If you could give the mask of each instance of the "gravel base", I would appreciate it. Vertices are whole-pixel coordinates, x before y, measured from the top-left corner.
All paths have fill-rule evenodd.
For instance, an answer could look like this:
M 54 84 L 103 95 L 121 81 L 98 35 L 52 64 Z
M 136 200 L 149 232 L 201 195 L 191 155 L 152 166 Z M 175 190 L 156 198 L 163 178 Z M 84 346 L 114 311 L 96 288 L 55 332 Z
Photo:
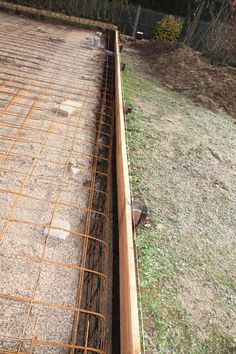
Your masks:
M 91 47 L 91 39 L 95 33 L 70 27 L 47 24 L 0 13 L 0 38 L 1 42 L 0 57 L 0 113 L 1 117 L 0 142 L 0 226 L 2 241 L 0 249 L 0 293 L 5 294 L 0 300 L 0 351 L 9 350 L 13 352 L 19 350 L 28 352 L 32 338 L 54 342 L 71 343 L 74 314 L 73 310 L 53 307 L 53 305 L 75 307 L 80 274 L 80 270 L 71 265 L 80 266 L 84 239 L 77 233 L 84 233 L 88 203 L 89 189 L 92 173 L 92 156 L 95 152 L 96 122 L 105 53 L 102 47 Z M 32 353 L 69 353 L 68 349 L 61 347 L 51 347 L 35 345 Z M 68 99 L 77 103 L 78 109 L 67 115 L 58 112 L 58 107 Z M 58 237 L 49 229 L 50 225 L 59 228 L 68 225 L 63 237 Z M 50 306 L 38 305 L 34 302 L 46 301 Z M 51 264 L 52 261 L 65 264 Z M 12 300 L 7 296 L 16 296 Z M 30 341 L 21 342 L 22 338 Z

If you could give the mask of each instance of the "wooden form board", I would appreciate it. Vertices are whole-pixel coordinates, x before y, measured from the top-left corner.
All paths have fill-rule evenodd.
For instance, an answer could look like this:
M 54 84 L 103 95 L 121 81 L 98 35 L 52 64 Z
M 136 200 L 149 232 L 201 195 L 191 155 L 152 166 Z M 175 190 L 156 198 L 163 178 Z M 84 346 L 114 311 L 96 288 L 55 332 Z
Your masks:
M 120 320 L 121 342 L 121 354 L 137 354 L 141 352 L 138 309 L 136 274 L 135 257 L 132 224 L 131 199 L 130 194 L 127 156 L 126 145 L 122 95 L 120 65 L 119 40 L 118 31 L 116 31 L 115 38 L 115 107 L 116 129 L 116 153 L 117 175 L 117 187 L 118 209 L 119 242 L 120 258 Z
M 10 11 L 14 11 L 17 9 L 22 13 L 27 15 L 27 14 L 44 16 L 44 17 L 58 20 L 65 21 L 71 24 L 88 26 L 100 28 L 106 30 L 106 29 L 115 30 L 117 29 L 117 26 L 98 21 L 91 20 L 89 19 L 81 18 L 73 16 L 69 16 L 59 13 L 31 7 L 9 3 L 5 1 L 0 1 L 0 7 L 1 9 L 5 9 Z

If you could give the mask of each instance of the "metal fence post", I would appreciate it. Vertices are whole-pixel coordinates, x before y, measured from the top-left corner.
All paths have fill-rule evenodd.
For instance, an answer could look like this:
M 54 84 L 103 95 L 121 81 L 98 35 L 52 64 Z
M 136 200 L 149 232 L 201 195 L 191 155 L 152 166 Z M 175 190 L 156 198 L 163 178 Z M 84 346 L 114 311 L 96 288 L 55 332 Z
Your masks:
M 137 36 L 136 35 L 137 29 L 138 24 L 141 11 L 141 5 L 139 5 L 137 9 L 136 16 L 133 29 L 132 36 L 133 37 Z

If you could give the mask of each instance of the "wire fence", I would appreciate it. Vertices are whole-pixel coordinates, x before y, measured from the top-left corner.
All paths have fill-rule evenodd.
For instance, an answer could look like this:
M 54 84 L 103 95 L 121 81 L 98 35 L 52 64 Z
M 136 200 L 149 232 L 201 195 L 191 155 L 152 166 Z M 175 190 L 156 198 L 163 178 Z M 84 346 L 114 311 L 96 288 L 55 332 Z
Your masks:
M 71 16 L 76 16 L 118 25 L 119 29 L 123 34 L 131 36 L 136 31 L 140 31 L 144 33 L 144 39 L 151 39 L 153 35 L 154 29 L 157 24 L 167 14 L 160 12 L 151 10 L 142 7 L 139 15 L 138 6 L 129 4 L 129 5 L 122 1 L 112 0 L 114 1 L 102 0 L 50 0 L 46 1 L 42 0 L 7 0 L 7 2 L 22 5 L 58 12 Z M 191 43 L 195 44 L 201 42 L 202 36 L 209 23 L 200 20 L 196 27 Z M 138 15 L 137 27 L 135 29 L 135 20 Z
M 58 12 L 71 16 L 76 16 L 96 20 L 112 23 L 118 23 L 121 15 L 122 10 L 124 6 L 123 2 L 118 1 L 98 0 L 46 0 L 48 1 L 40 0 L 7 0 L 7 2 L 22 5 Z
M 105 0 L 50 0 L 46 1 L 42 0 L 6 0 L 7 2 L 22 5 L 58 12 L 71 16 L 75 16 L 114 24 L 118 25 L 121 32 L 127 35 L 132 35 L 135 21 L 138 11 L 138 7 L 133 5 L 127 4 L 123 1 L 119 1 L 115 0 L 111 1 Z M 136 28 L 144 33 L 145 38 L 150 39 L 152 36 L 154 27 L 166 14 L 143 8 L 141 10 L 139 19 Z

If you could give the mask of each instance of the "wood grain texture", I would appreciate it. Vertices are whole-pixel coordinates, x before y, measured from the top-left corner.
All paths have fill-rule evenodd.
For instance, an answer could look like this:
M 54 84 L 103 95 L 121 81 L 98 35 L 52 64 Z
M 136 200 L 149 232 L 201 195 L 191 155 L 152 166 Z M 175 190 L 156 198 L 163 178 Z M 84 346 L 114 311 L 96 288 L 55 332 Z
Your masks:
M 118 31 L 116 31 L 115 44 L 115 102 L 116 124 L 116 152 L 117 174 L 118 213 L 119 235 L 120 261 L 120 310 L 121 354 L 136 354 L 141 353 L 138 310 L 137 291 L 135 257 L 132 224 L 131 199 L 130 194 L 127 156 L 123 110 L 120 65 L 119 40 Z

